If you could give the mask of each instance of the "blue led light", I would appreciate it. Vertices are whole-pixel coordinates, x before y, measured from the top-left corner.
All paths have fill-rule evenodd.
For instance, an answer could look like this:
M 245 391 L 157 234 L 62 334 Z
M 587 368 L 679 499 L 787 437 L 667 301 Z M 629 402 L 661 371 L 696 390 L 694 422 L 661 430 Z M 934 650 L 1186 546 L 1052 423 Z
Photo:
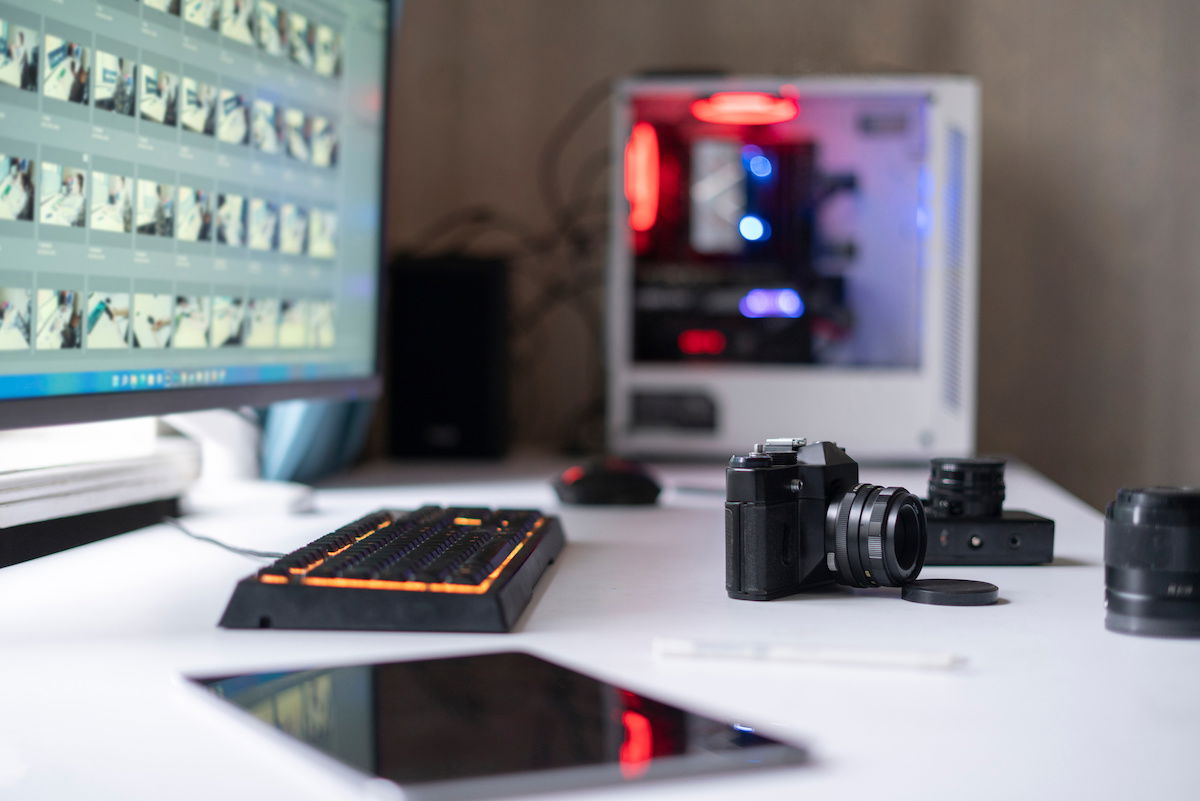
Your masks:
M 765 156 L 757 155 L 749 159 L 747 167 L 751 174 L 759 178 L 767 178 L 772 174 L 773 168 L 770 159 Z
M 738 225 L 738 229 L 741 236 L 748 241 L 764 241 L 770 237 L 770 230 L 769 226 L 765 221 L 758 217 L 753 215 L 746 215 L 741 218 Z
M 761 147 L 751 144 L 742 146 L 741 154 L 744 167 L 754 177 L 762 179 L 772 176 L 773 171 L 773 164 L 770 158 L 765 155 Z
M 743 316 L 751 319 L 768 317 L 787 318 L 798 318 L 804 315 L 805 307 L 802 299 L 796 290 L 789 288 L 775 289 L 757 288 L 749 291 L 739 302 L 739 311 Z
M 776 306 L 782 315 L 788 317 L 800 317 L 804 309 L 803 303 L 798 293 L 790 289 L 785 289 L 778 292 L 776 296 Z
M 756 289 L 751 291 L 744 296 L 739 303 L 739 309 L 744 316 L 751 318 L 764 316 L 770 311 L 771 305 L 771 300 L 768 290 Z

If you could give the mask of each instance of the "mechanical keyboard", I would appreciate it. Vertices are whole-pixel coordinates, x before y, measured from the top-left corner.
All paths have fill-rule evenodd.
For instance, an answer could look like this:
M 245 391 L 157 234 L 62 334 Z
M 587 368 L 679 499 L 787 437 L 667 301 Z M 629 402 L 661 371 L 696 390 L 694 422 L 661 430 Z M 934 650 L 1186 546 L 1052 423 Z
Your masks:
M 539 579 L 566 543 L 559 520 L 535 510 L 500 510 L 427 506 L 414 511 L 380 510 L 352 522 L 288 554 L 238 582 L 219 625 L 229 628 L 263 628 L 509 632 L 527 605 Z

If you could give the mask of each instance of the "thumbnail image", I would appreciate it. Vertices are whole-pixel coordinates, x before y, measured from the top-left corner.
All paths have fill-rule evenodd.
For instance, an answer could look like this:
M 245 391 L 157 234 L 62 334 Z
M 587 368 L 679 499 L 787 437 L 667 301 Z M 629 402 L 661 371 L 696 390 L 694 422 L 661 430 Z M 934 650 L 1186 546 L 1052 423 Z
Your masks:
M 303 348 L 309 345 L 308 336 L 309 332 L 308 325 L 308 301 L 300 300 L 284 300 L 281 305 L 278 333 L 278 346 L 284 348 Z
M 81 329 L 82 317 L 81 300 L 78 292 L 70 290 L 39 289 L 37 293 L 37 325 L 36 348 L 40 350 L 50 350 L 81 348 Z
M 211 347 L 231 347 L 243 345 L 248 325 L 245 303 L 241 297 L 215 296 L 212 301 Z
M 129 347 L 130 307 L 131 296 L 127 293 L 110 293 L 93 291 L 88 295 L 86 325 L 86 339 L 88 349 L 117 349 Z
M 219 95 L 219 113 L 217 127 L 217 137 L 220 141 L 235 144 L 246 144 L 249 136 L 248 110 L 245 97 L 229 89 L 221 89 Z
M 266 251 L 272 251 L 277 249 L 279 236 L 278 228 L 279 216 L 277 206 L 272 202 L 254 197 L 249 203 L 247 241 L 247 245 L 251 250 Z
M 191 296 L 177 296 L 174 314 L 174 332 L 170 341 L 171 347 L 182 349 L 195 349 L 208 347 L 208 335 L 210 320 L 210 301 L 209 297 Z
M 309 256 L 324 259 L 336 258 L 337 212 L 317 209 L 313 209 L 309 216 Z
M 219 8 L 219 0 L 188 0 L 183 15 L 184 20 L 196 26 L 213 30 L 218 30 Z
M 4 171 L 0 184 L 0 220 L 28 220 L 32 222 L 35 184 L 34 177 L 34 162 L 28 159 L 0 154 L 0 163 Z
M 96 108 L 130 116 L 134 115 L 135 103 L 135 64 L 133 60 L 124 58 L 102 51 L 96 51 L 96 67 L 94 75 L 94 95 Z
M 246 228 L 246 204 L 243 195 L 221 194 L 218 197 L 217 216 L 217 242 L 241 247 L 245 244 Z
M 139 179 L 137 187 L 137 232 L 142 235 L 151 235 L 163 237 L 172 237 L 174 233 L 174 191 L 172 186 L 145 179 Z
M 315 48 L 313 69 L 317 74 L 326 77 L 332 77 L 340 72 L 339 62 L 341 57 L 339 37 L 331 27 L 322 24 L 315 26 Z
M 119 233 L 130 233 L 132 226 L 132 179 L 121 175 L 93 172 L 91 194 L 91 229 Z
M 81 44 L 70 42 L 48 33 L 45 38 L 46 46 L 43 85 L 43 94 L 50 98 L 77 103 L 87 104 L 89 100 L 89 82 L 90 62 L 88 50 Z
M 249 45 L 254 45 L 254 38 L 251 31 L 251 20 L 253 9 L 253 0 L 222 0 L 220 14 L 220 31 L 222 35 L 239 42 Z
M 11 24 L 7 21 L 0 19 L 0 84 L 5 84 L 29 91 L 35 91 L 37 82 L 38 34 L 36 30 Z
M 292 203 L 284 203 L 280 211 L 280 222 L 279 249 L 281 253 L 292 255 L 303 255 L 306 251 L 308 228 L 308 215 L 306 211 Z
M 10 288 L 0 288 L 0 350 L 27 350 L 30 346 L 30 324 L 32 308 L 32 300 L 30 291 L 26 289 Z
M 179 186 L 178 193 L 176 234 L 179 241 L 206 242 L 211 240 L 212 218 L 212 199 L 210 193 L 189 187 Z
M 282 148 L 283 135 L 282 116 L 278 107 L 274 104 L 265 100 L 255 100 L 253 107 L 252 136 L 254 146 L 263 153 L 274 154 L 281 152 Z
M 288 17 L 288 31 L 289 53 L 292 61 L 307 69 L 312 69 L 314 64 L 315 26 L 310 25 L 306 17 L 293 11 Z
M 171 126 L 176 125 L 178 87 L 179 83 L 177 75 L 144 64 L 140 66 L 141 76 L 141 89 L 138 100 L 139 115 L 143 119 Z
M 311 346 L 323 348 L 332 348 L 335 343 L 334 304 L 332 300 L 309 301 L 309 342 Z
M 177 16 L 180 14 L 180 0 L 143 0 L 143 4 L 152 9 Z
M 174 302 L 174 296 L 170 294 L 151 294 L 139 293 L 134 295 L 133 338 L 133 345 L 138 348 L 157 349 L 166 347 L 170 343 Z
M 313 116 L 311 120 L 310 131 L 311 153 L 311 164 L 320 167 L 330 167 L 337 163 L 337 141 L 336 132 L 332 122 L 325 116 Z
M 205 135 L 214 136 L 216 128 L 216 108 L 217 90 L 210 85 L 185 76 L 181 83 L 180 125 L 186 130 Z
M 292 158 L 304 162 L 308 162 L 310 156 L 309 121 L 301 109 L 289 108 L 284 113 L 284 136 L 287 154 Z
M 246 334 L 244 343 L 245 347 L 274 347 L 277 341 L 280 312 L 280 302 L 276 299 L 252 298 L 248 303 L 246 314 Z
M 259 0 L 254 18 L 255 37 L 260 48 L 269 55 L 280 57 L 286 56 L 287 28 L 287 19 L 286 12 L 278 8 L 277 4 L 271 0 Z
M 72 227 L 83 227 L 85 220 L 86 196 L 86 172 L 80 168 L 63 166 L 52 162 L 42 162 L 42 198 L 39 219 L 42 224 Z

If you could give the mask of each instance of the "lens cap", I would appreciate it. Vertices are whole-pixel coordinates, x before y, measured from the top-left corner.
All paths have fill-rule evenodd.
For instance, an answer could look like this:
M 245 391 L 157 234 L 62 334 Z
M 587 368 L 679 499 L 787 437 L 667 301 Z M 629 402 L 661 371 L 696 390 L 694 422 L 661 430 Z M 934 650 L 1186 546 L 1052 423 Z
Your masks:
M 994 604 L 998 599 L 998 586 L 987 582 L 970 580 L 946 579 L 922 579 L 904 585 L 901 594 L 902 599 L 916 603 L 957 606 L 972 606 Z

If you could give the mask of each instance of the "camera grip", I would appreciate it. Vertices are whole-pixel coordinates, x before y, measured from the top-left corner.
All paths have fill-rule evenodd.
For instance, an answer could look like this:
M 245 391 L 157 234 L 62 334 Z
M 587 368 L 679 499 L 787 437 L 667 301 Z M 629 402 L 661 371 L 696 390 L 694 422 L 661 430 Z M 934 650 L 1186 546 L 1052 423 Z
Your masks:
M 783 504 L 775 504 L 725 502 L 726 553 L 726 586 L 728 595 L 732 598 L 746 600 L 768 600 L 798 591 L 798 583 L 795 576 L 788 541 L 794 538 L 794 528 L 783 519 Z

